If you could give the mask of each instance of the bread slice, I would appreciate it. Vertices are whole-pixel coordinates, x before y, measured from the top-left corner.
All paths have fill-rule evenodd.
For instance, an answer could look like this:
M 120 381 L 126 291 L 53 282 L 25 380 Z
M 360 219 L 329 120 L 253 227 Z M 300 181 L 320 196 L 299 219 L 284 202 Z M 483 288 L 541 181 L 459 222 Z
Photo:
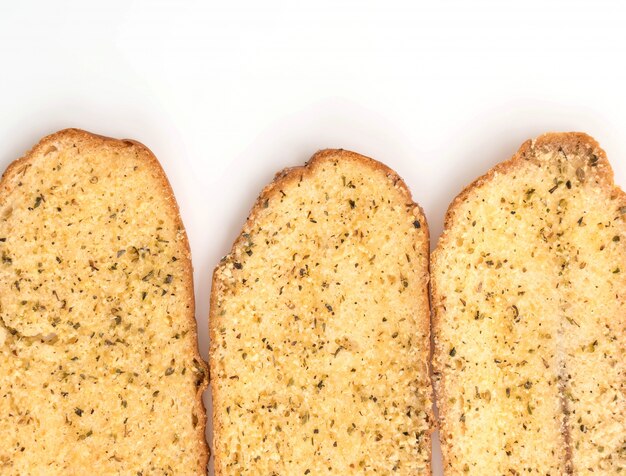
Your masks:
M 432 257 L 432 299 L 434 310 L 434 369 L 446 474 L 618 474 L 626 468 L 625 328 L 626 300 L 626 195 L 614 185 L 613 174 L 604 152 L 590 136 L 578 133 L 551 133 L 525 143 L 512 159 L 499 165 L 464 190 L 453 202 L 447 214 L 444 233 Z
M 4 475 L 153 474 L 205 474 L 208 452 L 204 437 L 205 413 L 200 398 L 206 382 L 206 368 L 197 350 L 191 263 L 188 243 L 171 188 L 157 160 L 147 148 L 137 142 L 104 138 L 77 130 L 64 130 L 45 138 L 24 157 L 9 166 L 0 183 L 0 411 L 0 473 Z
M 428 262 L 429 240 L 426 219 L 400 178 L 388 168 L 373 160 L 348 151 L 328 150 L 317 153 L 306 166 L 284 170 L 261 194 L 230 254 L 219 264 L 214 273 L 210 319 L 215 475 L 430 474 L 431 389 L 428 372 L 429 344 Z

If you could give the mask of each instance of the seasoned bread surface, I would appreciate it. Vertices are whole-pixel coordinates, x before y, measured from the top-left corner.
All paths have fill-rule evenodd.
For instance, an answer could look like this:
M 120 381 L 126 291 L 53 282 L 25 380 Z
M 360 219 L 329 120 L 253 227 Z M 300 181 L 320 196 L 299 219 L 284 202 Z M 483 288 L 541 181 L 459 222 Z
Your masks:
M 626 298 L 626 195 L 614 185 L 612 172 L 603 150 L 587 134 L 554 132 L 525 143 L 511 160 L 504 162 L 467 188 L 450 206 L 443 235 L 432 257 L 432 299 L 434 311 L 434 358 L 435 384 L 440 417 L 445 474 L 619 474 L 626 466 L 625 332 Z
M 429 240 L 425 217 L 398 176 L 380 163 L 347 151 L 329 150 L 317 153 L 306 166 L 284 171 L 262 192 L 230 254 L 224 258 L 214 273 L 210 321 L 215 465 L 216 475 L 377 474 L 430 474 L 430 431 L 431 393 L 428 372 L 429 338 L 428 265 Z
M 65 130 L 45 138 L 23 158 L 11 164 L 0 182 L 0 437 L 0 475 L 163 474 L 206 474 L 207 450 L 204 438 L 205 412 L 199 397 L 206 383 L 206 368 L 197 351 L 190 255 L 187 240 L 172 191 L 160 166 L 149 150 L 137 142 L 108 139 L 77 130 Z

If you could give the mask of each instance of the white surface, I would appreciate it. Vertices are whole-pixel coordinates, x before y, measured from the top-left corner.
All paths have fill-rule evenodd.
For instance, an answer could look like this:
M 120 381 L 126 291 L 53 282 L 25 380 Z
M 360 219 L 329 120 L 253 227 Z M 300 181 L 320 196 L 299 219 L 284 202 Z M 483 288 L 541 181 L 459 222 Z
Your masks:
M 0 168 L 4 168 L 44 135 L 66 127 L 77 127 L 108 136 L 136 138 L 151 148 L 163 164 L 177 196 L 193 252 L 201 353 L 207 358 L 208 340 L 207 321 L 211 271 L 222 255 L 226 254 L 259 191 L 282 167 L 301 164 L 319 148 L 342 147 L 374 157 L 398 171 L 428 215 L 433 242 L 440 236 L 445 208 L 462 187 L 496 163 L 511 156 L 525 139 L 553 130 L 581 130 L 597 137 L 615 168 L 617 182 L 626 185 L 626 138 L 621 133 L 626 123 L 624 6 L 610 1 L 479 1 L 383 2 L 355 1 L 335 2 L 318 0 L 298 9 L 293 1 L 264 0 L 259 2 L 107 1 L 91 7 L 88 2 L 3 2 L 0 11 Z M 435 474 L 441 474 L 438 449 L 434 451 Z

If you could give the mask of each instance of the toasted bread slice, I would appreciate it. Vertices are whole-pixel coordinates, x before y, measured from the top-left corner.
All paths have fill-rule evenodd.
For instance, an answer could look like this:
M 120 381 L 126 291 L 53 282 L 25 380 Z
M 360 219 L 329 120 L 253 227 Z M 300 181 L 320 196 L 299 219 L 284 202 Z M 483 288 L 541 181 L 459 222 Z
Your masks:
M 351 152 L 330 149 L 316 154 L 306 166 L 285 170 L 262 192 L 230 254 L 223 259 L 214 273 L 210 321 L 211 345 L 210 359 L 213 400 L 215 475 L 266 474 L 430 474 L 431 389 L 428 372 L 429 342 L 428 262 L 429 240 L 425 217 L 398 176 L 382 164 Z
M 77 130 L 64 130 L 45 138 L 24 157 L 9 166 L 0 183 L 0 391 L 0 473 L 6 475 L 44 474 L 48 475 L 109 474 L 205 474 L 208 450 L 204 439 L 205 413 L 200 398 L 206 382 L 206 368 L 197 350 L 191 263 L 188 243 L 171 188 L 157 160 L 147 148 L 137 142 L 108 139 Z
M 497 166 L 464 190 L 449 207 L 444 233 L 431 260 L 435 349 L 433 362 L 446 474 L 616 474 L 625 468 L 626 404 L 625 394 L 626 236 L 626 195 L 613 184 L 613 175 L 605 154 L 591 137 L 578 133 L 552 133 L 525 143 L 512 159 Z

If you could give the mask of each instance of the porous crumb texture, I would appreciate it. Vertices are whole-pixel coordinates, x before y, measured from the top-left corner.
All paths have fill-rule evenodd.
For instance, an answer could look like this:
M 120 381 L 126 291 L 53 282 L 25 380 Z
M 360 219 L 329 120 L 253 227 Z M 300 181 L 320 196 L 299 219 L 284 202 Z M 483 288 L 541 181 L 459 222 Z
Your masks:
M 65 130 L 44 139 L 25 157 L 10 165 L 0 184 L 0 462 L 1 475 L 166 474 L 205 474 L 207 454 L 204 432 L 205 415 L 199 398 L 206 381 L 205 366 L 197 352 L 190 256 L 187 241 L 171 189 L 155 157 L 139 143 L 102 138 L 77 130 Z
M 211 377 L 214 402 L 214 452 L 216 475 L 430 474 L 430 429 L 431 393 L 428 372 L 429 340 L 428 264 L 428 233 L 425 218 L 399 177 L 379 163 L 348 151 L 331 150 L 318 153 L 306 166 L 285 171 L 261 195 L 231 253 L 217 266 L 214 276 L 210 322 L 211 334 Z
M 626 295 L 626 195 L 613 184 L 612 171 L 604 153 L 590 136 L 577 133 L 555 133 L 527 142 L 511 160 L 500 165 L 470 186 L 454 201 L 448 213 L 446 229 L 432 258 L 435 352 L 433 364 L 441 425 L 445 474 L 499 475 L 624 474 L 626 463 L 625 335 Z

